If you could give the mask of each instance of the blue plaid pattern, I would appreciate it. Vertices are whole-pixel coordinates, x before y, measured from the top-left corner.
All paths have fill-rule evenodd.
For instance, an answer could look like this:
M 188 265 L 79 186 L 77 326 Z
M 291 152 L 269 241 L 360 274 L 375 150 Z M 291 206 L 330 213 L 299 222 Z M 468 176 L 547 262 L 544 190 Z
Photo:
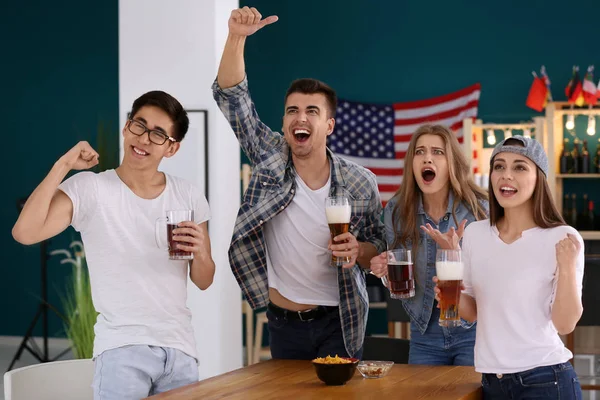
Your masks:
M 266 307 L 269 297 L 265 248 L 266 244 L 262 228 L 269 220 L 287 207 L 293 199 L 295 192 L 295 176 L 289 146 L 282 135 L 273 131 L 260 120 L 250 96 L 246 78 L 241 83 L 231 88 L 221 89 L 216 80 L 212 86 L 214 99 L 229 122 L 245 153 L 253 164 L 252 175 L 238 214 L 229 251 L 229 260 L 235 277 L 249 303 L 254 309 Z M 351 200 L 352 213 L 350 230 L 359 241 L 372 243 L 380 253 L 386 249 L 384 227 L 381 220 L 382 205 L 377 187 L 375 175 L 363 167 L 337 156 L 328 150 L 328 155 L 331 161 L 331 195 L 345 195 Z M 357 265 L 351 269 L 338 269 L 338 281 L 340 301 L 340 314 L 346 349 L 350 355 L 356 354 L 363 344 L 368 312 L 368 300 L 364 270 Z

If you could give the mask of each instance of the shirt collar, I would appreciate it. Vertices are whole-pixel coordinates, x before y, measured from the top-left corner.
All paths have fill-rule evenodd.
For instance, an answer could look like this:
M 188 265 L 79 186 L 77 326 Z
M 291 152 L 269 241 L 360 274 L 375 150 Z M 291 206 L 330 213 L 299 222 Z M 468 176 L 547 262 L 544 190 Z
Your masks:
M 341 162 L 340 158 L 333 153 L 329 148 L 326 148 L 327 156 L 330 162 L 330 170 L 331 188 L 344 187 L 346 186 L 344 176 L 342 170 Z M 291 148 L 289 152 L 286 168 L 293 168 L 293 164 L 291 152 Z

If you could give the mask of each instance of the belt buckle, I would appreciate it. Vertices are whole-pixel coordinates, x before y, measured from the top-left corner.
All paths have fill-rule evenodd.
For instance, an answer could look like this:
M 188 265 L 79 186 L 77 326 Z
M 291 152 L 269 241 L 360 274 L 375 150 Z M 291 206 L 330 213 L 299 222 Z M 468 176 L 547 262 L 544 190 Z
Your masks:
M 315 310 L 308 310 L 306 311 L 298 311 L 297 313 L 299 317 L 300 321 L 305 322 L 309 322 L 314 320 L 316 318 L 312 318 L 304 319 L 302 315 L 306 313 L 309 313 Z

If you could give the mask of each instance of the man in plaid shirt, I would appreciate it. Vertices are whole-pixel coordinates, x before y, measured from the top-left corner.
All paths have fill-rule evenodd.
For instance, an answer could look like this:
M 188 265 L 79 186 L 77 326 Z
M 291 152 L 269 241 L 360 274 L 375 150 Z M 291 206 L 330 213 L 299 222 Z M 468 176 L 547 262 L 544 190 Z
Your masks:
M 358 265 L 369 266 L 371 258 L 385 250 L 384 229 L 380 218 L 382 208 L 374 174 L 360 166 L 334 155 L 326 146 L 326 137 L 334 131 L 337 98 L 334 91 L 324 83 L 313 79 L 302 79 L 292 83 L 286 96 L 282 136 L 261 122 L 251 99 L 245 74 L 243 54 L 246 37 L 278 19 L 275 15 L 264 19 L 255 8 L 244 7 L 233 11 L 229 20 L 229 34 L 213 89 L 214 98 L 232 127 L 244 151 L 253 165 L 252 176 L 237 218 L 229 254 L 232 270 L 248 301 L 254 309 L 267 306 L 267 312 L 271 351 L 273 358 L 308 359 L 330 355 L 361 357 L 367 319 L 368 305 L 364 270 Z M 350 199 L 352 211 L 350 231 L 334 238 L 338 244 L 332 244 L 325 213 L 325 198 L 332 195 L 344 195 Z M 336 256 L 349 257 L 350 261 L 340 268 L 330 267 L 331 253 Z

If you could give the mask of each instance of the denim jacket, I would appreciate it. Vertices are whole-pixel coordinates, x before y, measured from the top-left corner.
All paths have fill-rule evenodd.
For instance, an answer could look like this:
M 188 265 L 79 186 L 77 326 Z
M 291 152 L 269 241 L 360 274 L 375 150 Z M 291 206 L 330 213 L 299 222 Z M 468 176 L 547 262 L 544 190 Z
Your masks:
M 431 279 L 436 275 L 435 262 L 438 244 L 420 229 L 418 252 L 412 256 L 415 270 L 415 296 L 411 298 L 402 300 L 404 307 L 412 322 L 423 335 L 425 333 L 435 306 L 434 283 Z M 454 196 L 452 190 L 450 190 L 447 210 L 445 216 L 438 222 L 429 217 L 424 210 L 422 198 L 420 198 L 417 210 L 417 227 L 428 223 L 442 232 L 447 232 L 451 227 L 458 228 L 452 215 L 452 211 L 454 203 Z M 397 202 L 395 197 L 387 203 L 384 212 L 384 223 L 386 231 L 386 237 L 390 250 L 394 242 L 394 227 L 392 221 L 392 215 L 394 207 Z M 475 216 L 462 202 L 456 209 L 456 220 L 459 224 L 463 219 L 467 219 L 467 225 L 476 220 Z M 461 325 L 465 328 L 470 328 L 476 323 L 468 323 L 463 320 Z M 488 206 L 486 201 L 482 204 L 487 214 Z M 401 230 L 402 225 L 398 224 Z

